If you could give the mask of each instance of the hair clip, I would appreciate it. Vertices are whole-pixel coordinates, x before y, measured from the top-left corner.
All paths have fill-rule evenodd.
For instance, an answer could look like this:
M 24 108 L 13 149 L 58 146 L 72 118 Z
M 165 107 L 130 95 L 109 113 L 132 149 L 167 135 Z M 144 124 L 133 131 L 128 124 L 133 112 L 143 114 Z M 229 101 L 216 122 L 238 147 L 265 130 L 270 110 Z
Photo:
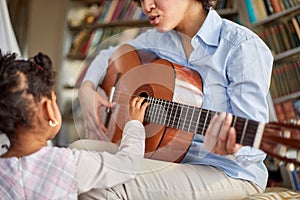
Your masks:
M 41 65 L 37 64 L 37 67 L 42 71 L 44 71 L 44 69 Z

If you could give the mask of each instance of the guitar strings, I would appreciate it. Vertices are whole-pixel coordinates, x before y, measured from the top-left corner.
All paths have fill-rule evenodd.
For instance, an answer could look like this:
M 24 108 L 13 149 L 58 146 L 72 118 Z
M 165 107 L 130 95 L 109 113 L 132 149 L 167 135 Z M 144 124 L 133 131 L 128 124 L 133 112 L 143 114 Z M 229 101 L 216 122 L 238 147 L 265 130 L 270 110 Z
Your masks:
M 169 121 L 181 121 L 186 122 L 186 117 L 189 117 L 187 121 L 189 125 L 188 130 L 193 130 L 188 132 L 190 132 L 199 134 L 204 135 L 209 123 L 203 123 L 202 121 L 198 122 L 201 117 L 199 116 L 194 116 L 194 110 L 192 113 L 192 117 L 188 116 L 189 111 L 185 111 L 185 119 L 182 118 L 181 113 L 178 116 L 177 111 L 173 115 L 169 116 L 165 113 L 167 113 L 165 106 L 168 110 L 170 106 L 174 107 L 174 104 L 178 109 L 178 103 L 152 97 L 145 97 L 150 104 L 151 109 L 150 114 L 148 114 L 149 121 L 155 122 L 165 126 L 166 118 L 169 117 Z M 257 126 L 247 126 L 247 134 L 245 134 L 243 139 L 243 143 L 252 144 L 253 140 L 254 141 L 257 129 Z M 186 109 L 190 110 L 191 108 L 195 110 L 199 110 L 195 113 L 199 112 L 199 115 L 205 114 L 206 116 L 210 112 L 214 113 L 215 112 L 183 104 L 181 105 L 180 112 L 182 112 L 182 109 Z M 234 126 L 237 131 L 244 129 L 245 121 L 238 120 Z M 140 95 L 133 95 L 128 93 L 120 92 L 116 92 L 117 95 L 125 97 L 136 97 Z M 274 134 L 274 130 L 269 130 L 267 126 L 263 133 L 270 133 Z M 172 128 L 183 129 L 185 125 L 179 124 Z M 275 127 L 272 128 L 277 130 L 278 134 L 282 134 L 280 127 Z M 125 108 L 121 111 L 125 111 L 127 109 L 122 106 L 121 107 Z M 169 114 L 172 114 L 172 111 L 169 111 Z M 193 120 L 197 118 L 197 122 Z M 154 102 L 149 101 L 152 99 Z M 190 122 L 189 119 L 193 119 Z M 151 119 L 151 115 L 152 117 L 154 119 Z
M 173 116 L 171 114 L 173 113 L 169 109 L 170 106 L 174 108 L 174 104 L 177 110 L 179 105 L 179 103 L 152 97 L 145 97 L 150 104 L 149 109 L 148 115 L 150 116 L 145 115 L 145 119 L 149 119 L 150 122 L 154 122 L 159 124 L 164 125 L 167 120 L 166 118 L 169 117 L 168 122 L 173 121 L 177 121 L 177 126 L 173 126 L 170 128 L 185 129 L 185 122 L 189 123 L 188 124 L 188 132 L 202 134 L 207 128 L 211 119 L 211 116 L 209 118 L 208 123 L 202 122 L 197 122 L 202 116 L 197 116 L 203 114 L 207 115 L 212 115 L 216 113 L 216 112 L 203 109 L 197 107 L 191 106 L 185 104 L 181 104 L 180 111 L 179 115 L 176 110 Z M 135 97 L 140 95 L 134 95 L 127 93 L 121 92 L 117 92 L 114 94 L 119 96 L 117 97 Z M 254 135 L 250 134 L 245 134 L 243 141 L 246 142 L 251 142 L 255 138 L 255 134 Z M 236 129 L 244 129 L 244 121 L 238 121 L 234 124 Z M 257 126 L 248 126 L 247 129 L 247 133 L 253 132 L 251 133 L 256 133 Z M 183 109 L 186 109 L 185 114 L 184 120 L 181 115 Z M 120 103 L 121 107 L 121 111 L 127 110 Z M 193 114 L 192 113 L 192 117 L 188 115 L 190 110 Z M 198 115 L 194 115 L 196 109 L 198 114 Z M 168 112 L 171 115 L 167 115 Z M 197 118 L 197 121 L 193 120 Z M 184 122 L 182 123 L 178 123 L 179 122 Z M 186 120 L 187 118 L 188 116 L 188 120 Z M 166 108 L 167 105 L 167 110 Z

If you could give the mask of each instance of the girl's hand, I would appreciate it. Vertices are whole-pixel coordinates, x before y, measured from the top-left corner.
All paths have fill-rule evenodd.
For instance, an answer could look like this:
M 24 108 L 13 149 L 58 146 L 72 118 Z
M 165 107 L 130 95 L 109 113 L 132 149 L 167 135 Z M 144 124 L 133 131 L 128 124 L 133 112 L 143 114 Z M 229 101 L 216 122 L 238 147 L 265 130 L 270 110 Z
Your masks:
M 131 101 L 129 107 L 129 113 L 132 120 L 139 120 L 142 124 L 144 120 L 145 111 L 147 107 L 149 104 L 148 102 L 144 102 L 145 98 L 143 97 L 134 97 Z

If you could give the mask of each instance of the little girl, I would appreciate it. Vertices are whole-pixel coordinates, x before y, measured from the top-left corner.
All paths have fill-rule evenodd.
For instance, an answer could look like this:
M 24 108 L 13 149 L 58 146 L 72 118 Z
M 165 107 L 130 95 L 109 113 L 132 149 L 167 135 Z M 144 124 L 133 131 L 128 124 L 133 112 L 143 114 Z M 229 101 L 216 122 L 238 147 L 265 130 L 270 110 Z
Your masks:
M 50 58 L 46 55 L 39 53 L 29 60 L 17 59 L 15 53 L 2 54 L 0 50 L 0 131 L 6 133 L 9 138 L 11 144 L 7 152 L 0 157 L 0 196 L 4 199 L 77 199 L 78 195 L 94 188 L 108 188 L 126 182 L 134 178 L 139 171 L 144 153 L 145 131 L 142 122 L 148 103 L 142 103 L 144 98 L 134 98 L 130 104 L 129 112 L 132 120 L 127 123 L 124 130 L 122 141 L 116 154 L 105 152 L 88 151 L 47 146 L 47 140 L 53 139 L 60 129 L 62 120 L 56 100 L 56 95 L 53 89 L 55 81 L 55 75 Z

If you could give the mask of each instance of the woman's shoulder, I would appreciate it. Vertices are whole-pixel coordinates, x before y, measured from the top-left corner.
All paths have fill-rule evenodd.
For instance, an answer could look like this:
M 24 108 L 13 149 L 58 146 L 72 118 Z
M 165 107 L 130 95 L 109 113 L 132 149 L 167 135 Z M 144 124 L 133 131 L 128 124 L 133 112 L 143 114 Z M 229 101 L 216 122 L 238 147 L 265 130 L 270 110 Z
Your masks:
M 235 22 L 225 19 L 223 19 L 222 22 L 222 26 L 221 37 L 234 44 L 234 45 L 238 45 L 241 43 L 250 39 L 259 39 L 259 36 L 251 30 L 248 28 Z

